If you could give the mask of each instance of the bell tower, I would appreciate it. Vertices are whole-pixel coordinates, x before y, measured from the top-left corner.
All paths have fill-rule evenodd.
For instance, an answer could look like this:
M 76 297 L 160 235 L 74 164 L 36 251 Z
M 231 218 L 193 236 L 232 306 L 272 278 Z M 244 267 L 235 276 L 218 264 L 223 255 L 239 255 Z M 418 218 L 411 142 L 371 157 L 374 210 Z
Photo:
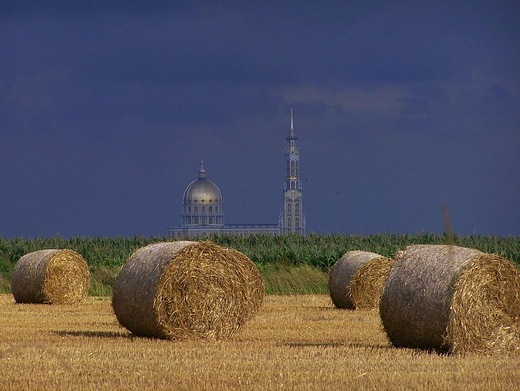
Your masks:
M 286 171 L 283 193 L 284 202 L 282 219 L 281 223 L 282 227 L 282 233 L 293 233 L 305 235 L 305 218 L 302 207 L 302 185 L 300 179 L 299 168 L 299 150 L 297 146 L 297 138 L 294 131 L 294 122 L 293 111 L 291 107 L 290 126 L 290 133 L 286 139 L 288 143 L 285 153 Z

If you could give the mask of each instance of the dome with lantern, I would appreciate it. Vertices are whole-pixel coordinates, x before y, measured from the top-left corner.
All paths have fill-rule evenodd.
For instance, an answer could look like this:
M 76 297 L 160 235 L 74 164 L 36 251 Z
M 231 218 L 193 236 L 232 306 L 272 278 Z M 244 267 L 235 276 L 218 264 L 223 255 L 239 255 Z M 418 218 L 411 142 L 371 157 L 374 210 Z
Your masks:
M 184 192 L 183 201 L 183 206 L 184 212 L 182 216 L 183 225 L 224 225 L 223 221 L 224 217 L 222 209 L 222 197 L 221 192 L 217 185 L 207 178 L 202 161 L 198 178 L 188 185 Z

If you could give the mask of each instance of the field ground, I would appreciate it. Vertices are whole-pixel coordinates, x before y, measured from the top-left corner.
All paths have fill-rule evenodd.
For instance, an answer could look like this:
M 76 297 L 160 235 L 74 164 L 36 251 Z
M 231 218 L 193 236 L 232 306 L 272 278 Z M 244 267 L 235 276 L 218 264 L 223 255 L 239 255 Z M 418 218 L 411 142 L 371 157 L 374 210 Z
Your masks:
M 347 311 L 334 308 L 328 295 L 268 295 L 260 312 L 230 341 L 172 341 L 134 337 L 119 325 L 113 313 L 109 297 L 89 297 L 85 303 L 73 305 L 49 305 L 15 304 L 10 294 L 0 295 L 0 389 L 6 390 L 235 390 L 520 390 L 520 356 L 483 356 L 479 355 L 449 356 L 409 349 L 392 348 L 382 330 L 377 311 Z

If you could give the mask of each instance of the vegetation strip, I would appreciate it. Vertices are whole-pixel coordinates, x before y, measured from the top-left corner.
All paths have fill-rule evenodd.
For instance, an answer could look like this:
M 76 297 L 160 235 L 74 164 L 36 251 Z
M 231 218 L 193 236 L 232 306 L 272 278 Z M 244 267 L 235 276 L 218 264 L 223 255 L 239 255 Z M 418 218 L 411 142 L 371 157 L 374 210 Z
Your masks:
M 423 233 L 413 234 L 397 234 L 389 233 L 370 235 L 311 234 L 305 236 L 295 235 L 286 235 L 276 236 L 256 234 L 245 236 L 217 235 L 206 238 L 219 245 L 233 248 L 245 254 L 255 263 L 265 280 L 267 294 L 327 293 L 326 275 L 334 263 L 347 251 L 359 250 L 374 252 L 390 258 L 394 257 L 396 253 L 413 244 L 447 244 L 445 235 Z M 24 255 L 34 251 L 51 248 L 66 248 L 76 251 L 86 259 L 92 274 L 92 283 L 90 295 L 110 296 L 118 271 L 135 250 L 146 245 L 173 239 L 162 237 L 138 237 L 94 238 L 74 237 L 66 239 L 58 237 L 26 239 L 21 238 L 7 239 L 0 238 L 0 292 L 9 293 L 11 276 L 15 264 Z M 454 235 L 452 239 L 455 245 L 472 248 L 508 259 L 520 266 L 520 237 L 481 236 L 477 235 L 461 236 Z M 298 279 L 300 274 L 311 275 L 312 279 L 308 284 Z

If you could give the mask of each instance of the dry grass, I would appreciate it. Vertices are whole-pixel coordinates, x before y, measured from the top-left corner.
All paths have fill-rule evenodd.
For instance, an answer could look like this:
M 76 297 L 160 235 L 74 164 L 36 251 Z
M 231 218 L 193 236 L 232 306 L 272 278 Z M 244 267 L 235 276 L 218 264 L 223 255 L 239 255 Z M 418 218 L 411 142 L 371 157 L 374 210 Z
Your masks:
M 16 264 L 12 274 L 11 288 L 14 297 L 17 302 L 22 303 L 71 304 L 81 301 L 87 296 L 90 284 L 90 271 L 85 259 L 75 251 L 68 249 L 46 249 L 32 252 L 22 256 Z
M 330 270 L 329 275 L 329 290 L 331 299 L 336 307 L 344 309 L 356 309 L 356 304 L 351 289 L 351 283 L 361 267 L 371 260 L 377 258 L 381 258 L 381 255 L 371 252 L 355 250 L 346 252 L 341 258 L 337 260 Z
M 363 310 L 379 309 L 379 304 L 384 288 L 384 286 L 394 260 L 386 257 L 377 257 L 368 261 L 361 266 L 354 275 L 350 282 L 350 292 L 356 309 L 365 309 Z
M 346 311 L 335 309 L 328 295 L 284 296 L 267 296 L 260 311 L 233 339 L 224 341 L 175 341 L 135 337 L 119 325 L 112 312 L 110 300 L 90 297 L 84 303 L 61 306 L 45 306 L 30 304 L 14 304 L 12 295 L 0 295 L 0 368 L 1 388 L 7 390 L 173 390 L 341 390 L 345 389 L 368 390 L 453 390 L 511 390 L 520 388 L 520 357 L 471 355 L 453 356 L 392 347 L 383 333 L 377 311 Z
M 120 323 L 136 335 L 172 339 L 198 338 L 225 339 L 232 337 L 260 308 L 264 295 L 264 283 L 258 270 L 249 258 L 235 249 L 221 247 L 211 242 L 178 241 L 151 244 L 135 251 L 118 275 L 114 288 L 112 300 L 113 309 Z
M 390 340 L 397 346 L 440 350 L 452 353 L 470 352 L 503 354 L 504 351 L 520 353 L 520 272 L 511 262 L 496 255 L 483 253 L 474 249 L 448 245 L 417 245 L 408 247 L 398 255 L 388 277 L 381 301 L 380 312 L 383 323 Z

